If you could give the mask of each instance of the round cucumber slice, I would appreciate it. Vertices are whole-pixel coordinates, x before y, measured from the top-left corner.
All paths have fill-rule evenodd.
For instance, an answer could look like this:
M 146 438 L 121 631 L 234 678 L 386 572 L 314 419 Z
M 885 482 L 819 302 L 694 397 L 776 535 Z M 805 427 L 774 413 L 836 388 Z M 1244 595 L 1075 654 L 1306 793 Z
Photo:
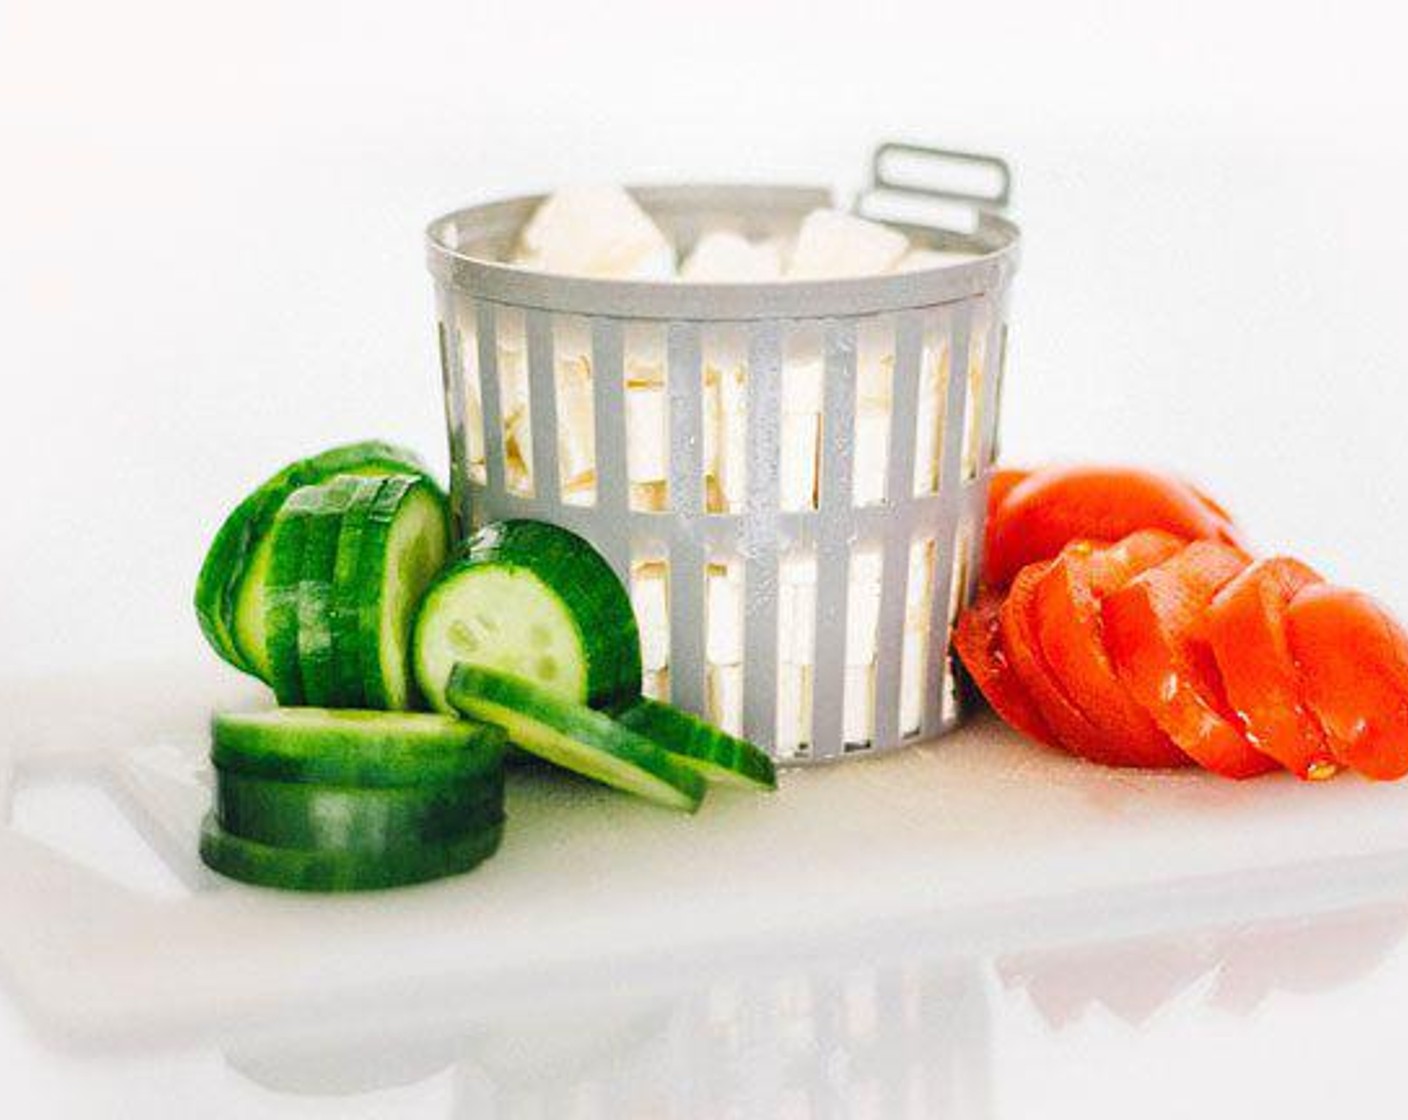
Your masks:
M 448 546 L 446 506 L 442 493 L 420 479 L 400 476 L 386 479 L 367 512 L 359 538 L 355 581 L 358 611 L 357 648 L 367 706 L 392 710 L 408 709 L 419 702 L 410 670 L 411 623 L 424 591 L 443 566 Z
M 216 817 L 222 829 L 233 836 L 282 848 L 382 854 L 420 845 L 451 842 L 467 832 L 502 823 L 504 812 L 504 786 L 502 772 L 490 777 L 393 789 L 366 789 L 275 781 L 217 770 L 215 794 Z
M 337 706 L 360 703 L 360 697 L 343 698 L 337 694 L 333 625 L 334 577 L 340 536 L 346 511 L 358 484 L 367 480 L 342 476 L 315 487 L 318 497 L 307 517 L 297 598 L 297 644 L 303 691 L 303 703 L 313 706 Z
M 667 704 L 644 697 L 616 715 L 620 723 L 662 747 L 680 762 L 696 770 L 709 781 L 753 789 L 771 790 L 776 788 L 775 764 L 766 753 L 752 743 L 724 732 L 696 716 Z
M 567 701 L 527 681 L 467 664 L 458 664 L 451 672 L 446 693 L 450 703 L 465 715 L 501 726 L 514 744 L 558 766 L 670 808 L 693 812 L 704 797 L 705 783 L 698 773 L 673 758 L 668 752 L 600 711 Z
M 344 473 L 410 473 L 428 476 L 421 460 L 410 451 L 381 442 L 365 441 L 337 447 L 284 467 L 240 503 L 221 525 L 206 555 L 196 582 L 194 604 L 201 629 L 216 652 L 229 663 L 243 671 L 255 671 L 262 656 L 241 645 L 235 622 L 241 587 L 252 566 L 253 559 L 286 498 L 297 489 Z
M 487 724 L 437 714 L 296 708 L 283 708 L 265 712 L 217 714 L 212 721 L 212 761 L 221 770 L 272 780 L 367 788 L 393 788 L 489 778 L 501 773 L 506 753 L 503 730 Z
M 565 529 L 541 522 L 516 520 L 485 526 L 466 543 L 461 556 L 436 580 L 422 602 L 416 622 L 414 644 L 415 671 L 420 690 L 435 710 L 452 711 L 444 686 L 455 663 L 466 663 L 518 676 L 565 700 L 601 707 L 639 697 L 641 668 L 639 635 L 628 595 L 609 565 L 587 542 Z
M 448 843 L 406 847 L 381 853 L 315 851 L 271 846 L 229 835 L 211 812 L 203 823 L 200 845 L 201 858 L 213 871 L 249 884 L 296 891 L 339 892 L 380 889 L 429 881 L 468 871 L 494 854 L 501 843 L 503 824 L 476 829 Z
M 333 648 L 331 704 L 341 708 L 364 708 L 367 704 L 360 644 L 358 637 L 360 616 L 359 589 L 356 579 L 363 531 L 369 514 L 385 480 L 381 478 L 360 477 L 353 480 L 355 487 L 343 516 L 334 565 L 330 618 Z
M 265 613 L 265 591 L 268 581 L 273 535 L 271 531 L 265 534 L 251 555 L 246 573 L 238 591 L 234 619 L 234 635 L 236 644 L 247 661 L 248 670 L 265 682 L 273 680 L 267 645 L 267 631 Z
M 270 534 L 270 552 L 263 594 L 267 657 L 269 665 L 269 682 L 280 705 L 300 705 L 304 700 L 304 687 L 298 649 L 299 617 L 299 593 L 309 521 L 323 499 L 319 487 L 309 486 L 294 492 L 279 511 Z

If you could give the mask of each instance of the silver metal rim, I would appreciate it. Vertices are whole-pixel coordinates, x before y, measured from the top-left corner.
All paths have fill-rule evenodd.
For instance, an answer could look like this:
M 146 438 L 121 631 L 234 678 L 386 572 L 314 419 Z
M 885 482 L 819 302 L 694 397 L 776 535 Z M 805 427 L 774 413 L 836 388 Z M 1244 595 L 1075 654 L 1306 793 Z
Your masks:
M 1004 288 L 1019 263 L 1020 231 L 1013 222 L 987 211 L 979 212 L 976 229 L 966 236 L 978 254 L 971 261 L 893 275 L 853 279 L 741 284 L 623 281 L 551 275 L 469 255 L 457 249 L 463 230 L 511 235 L 545 196 L 539 195 L 512 198 L 457 210 L 432 221 L 426 230 L 428 268 L 440 283 L 474 294 L 478 299 L 558 313 L 640 319 L 718 321 L 842 317 L 882 313 L 954 302 Z M 783 208 L 829 205 L 832 197 L 825 189 L 734 184 L 627 188 L 650 210 L 696 209 L 702 192 L 708 194 L 724 214 L 733 203 L 738 213 L 754 212 L 771 198 Z M 912 227 L 911 232 L 932 234 L 932 230 Z

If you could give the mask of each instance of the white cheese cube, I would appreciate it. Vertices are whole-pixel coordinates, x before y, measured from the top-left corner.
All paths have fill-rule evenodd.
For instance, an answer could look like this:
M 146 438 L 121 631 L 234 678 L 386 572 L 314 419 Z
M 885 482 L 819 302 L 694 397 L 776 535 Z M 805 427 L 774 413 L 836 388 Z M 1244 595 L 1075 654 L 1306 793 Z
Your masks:
M 658 561 L 642 561 L 632 565 L 631 600 L 640 633 L 643 670 L 652 672 L 665 668 L 669 661 L 669 642 L 668 580 L 666 564 Z
M 785 413 L 781 416 L 779 464 L 780 509 L 790 511 L 810 509 L 816 506 L 819 445 L 821 418 L 817 413 Z
M 582 186 L 560 189 L 542 203 L 521 232 L 513 264 L 552 273 L 612 279 L 669 280 L 675 276 L 675 253 L 668 240 L 645 211 L 621 187 Z
M 802 747 L 809 746 L 811 737 L 812 673 L 810 666 L 784 663 L 778 666 L 777 731 L 776 751 L 779 757 L 794 757 Z
M 972 254 L 915 247 L 906 252 L 894 265 L 892 271 L 897 272 L 910 272 L 942 267 L 968 262 L 975 258 Z
M 729 231 L 717 231 L 704 234 L 694 246 L 680 270 L 681 279 L 688 281 L 741 283 L 777 280 L 782 277 L 782 260 L 777 244 L 770 241 L 753 242 L 739 234 Z
M 921 354 L 921 374 L 916 411 L 916 432 L 914 466 L 914 491 L 919 494 L 934 493 L 939 488 L 944 444 L 945 413 L 949 374 L 949 350 L 947 337 L 931 337 L 925 339 Z
M 625 351 L 623 356 L 624 378 L 627 386 L 640 385 L 664 386 L 667 380 L 668 346 L 665 331 L 656 325 L 629 324 L 625 332 Z
M 726 732 L 735 735 L 742 735 L 743 713 L 743 671 L 740 665 L 711 665 L 706 669 L 706 709 L 709 721 Z
M 559 358 L 556 364 L 557 428 L 560 481 L 564 491 L 580 492 L 587 478 L 594 475 L 595 456 L 594 403 L 591 367 L 584 357 Z
M 843 741 L 847 744 L 867 744 L 873 741 L 875 716 L 874 665 L 867 664 L 847 667 L 845 674 L 843 722 Z
M 722 369 L 711 366 L 706 370 L 705 389 L 706 400 L 705 453 L 706 474 L 713 485 L 709 493 L 710 512 L 738 512 L 746 505 L 747 437 L 746 406 L 746 370 L 741 366 Z
M 869 550 L 853 554 L 849 578 L 845 659 L 848 666 L 870 665 L 876 657 L 877 637 L 881 591 L 881 557 L 878 551 Z
M 853 502 L 859 505 L 874 505 L 884 501 L 887 474 L 891 410 L 888 404 L 861 403 L 857 408 L 855 440 L 853 452 Z
M 627 448 L 628 476 L 632 483 L 663 481 L 668 477 L 668 458 L 667 453 L 668 431 L 667 393 L 663 383 L 628 384 L 626 390 Z
M 907 626 L 927 626 L 934 585 L 935 559 L 934 543 L 932 539 L 923 538 L 912 542 L 910 549 L 907 582 Z
M 807 352 L 794 357 L 789 354 L 784 360 L 781 383 L 781 404 L 784 414 L 802 415 L 821 413 L 823 406 L 824 374 L 824 362 L 819 352 Z
M 780 566 L 778 586 L 779 661 L 809 665 L 815 661 L 816 568 L 815 558 L 808 554 L 785 557 Z
M 884 273 L 892 269 L 908 250 L 909 242 L 905 236 L 883 225 L 836 210 L 822 209 L 811 212 L 802 222 L 787 270 L 788 279 L 820 279 L 859 277 Z
M 903 735 L 912 734 L 920 729 L 923 715 L 926 672 L 927 632 L 914 628 L 906 628 L 903 640 L 900 711 L 900 728 Z
M 712 664 L 725 665 L 739 665 L 743 660 L 744 641 L 743 628 L 744 607 L 743 564 L 737 562 L 727 565 L 709 564 L 706 575 L 706 660 Z

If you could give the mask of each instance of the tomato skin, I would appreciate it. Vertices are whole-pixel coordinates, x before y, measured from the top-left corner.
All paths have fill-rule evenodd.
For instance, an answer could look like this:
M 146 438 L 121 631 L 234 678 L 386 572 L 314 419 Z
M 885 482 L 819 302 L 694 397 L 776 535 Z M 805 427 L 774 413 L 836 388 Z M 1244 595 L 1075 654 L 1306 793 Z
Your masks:
M 1039 644 L 1049 668 L 1064 691 L 1126 765 L 1147 768 L 1169 768 L 1189 765 L 1193 760 L 1170 740 L 1119 679 L 1105 646 L 1101 605 L 1104 599 L 1139 574 L 1182 550 L 1183 541 L 1160 531 L 1142 531 L 1106 548 L 1083 542 L 1068 544 L 1036 586 L 1035 611 Z
M 1276 768 L 1276 762 L 1250 745 L 1227 706 L 1211 649 L 1196 635 L 1200 617 L 1216 593 L 1250 563 L 1246 555 L 1234 548 L 1211 541 L 1195 541 L 1166 561 L 1142 573 L 1103 601 L 1105 643 L 1119 676 L 1134 697 L 1181 749 L 1205 768 L 1233 779 L 1255 776 Z
M 1395 780 L 1408 774 L 1408 634 L 1377 601 L 1360 593 L 1324 583 L 1306 587 L 1294 598 L 1286 612 L 1286 625 L 1292 654 L 1300 668 L 1304 700 L 1322 723 L 1337 759 L 1366 777 L 1379 780 Z
M 1053 674 L 1042 653 L 1036 627 L 1035 598 L 1037 585 L 1052 565 L 1044 563 L 1027 566 L 1014 582 L 999 612 L 1001 642 L 1013 672 L 1058 744 L 1072 754 L 1109 766 L 1126 765 L 1117 744 L 1110 743 L 1069 697 Z
M 1055 557 L 1069 541 L 1080 539 L 1114 542 L 1142 529 L 1159 529 L 1188 540 L 1208 539 L 1236 545 L 1240 538 L 1231 522 L 1184 482 L 1155 472 L 1133 468 L 1077 466 L 1040 470 L 1013 485 L 998 504 L 987 526 L 984 579 L 993 586 L 1005 586 L 1025 565 Z
M 1252 564 L 1218 592 L 1205 614 L 1201 631 L 1212 648 L 1230 706 L 1237 714 L 1246 733 L 1258 748 L 1303 780 L 1329 778 L 1338 767 L 1322 726 L 1302 700 L 1302 682 L 1287 638 L 1286 610 L 1301 590 L 1324 581 L 1313 569 L 1289 557 L 1273 557 Z
M 956 652 L 973 680 L 994 712 L 1009 726 L 1031 738 L 1050 746 L 1058 744 L 1013 671 L 1001 642 L 999 613 L 1004 599 L 999 593 L 984 589 L 974 603 L 960 615 L 954 630 L 953 641 Z
M 1029 477 L 1033 472 L 1023 468 L 997 467 L 991 473 L 988 480 L 987 516 L 990 525 L 1009 493 L 1020 483 Z

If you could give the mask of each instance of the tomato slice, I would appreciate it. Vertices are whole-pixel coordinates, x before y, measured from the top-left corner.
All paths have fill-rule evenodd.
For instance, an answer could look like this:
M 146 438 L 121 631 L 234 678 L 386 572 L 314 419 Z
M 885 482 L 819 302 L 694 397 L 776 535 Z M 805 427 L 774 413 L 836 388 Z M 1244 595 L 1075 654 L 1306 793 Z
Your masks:
M 1322 723 L 1337 759 L 1360 773 L 1373 779 L 1392 780 L 1408 775 L 1408 634 L 1379 603 L 1365 595 L 1325 583 L 1303 588 L 1286 610 L 1286 626 L 1292 653 L 1301 670 L 1304 700 Z
M 1015 580 L 999 612 L 1001 642 L 1013 672 L 1058 744 L 1073 754 L 1105 765 L 1116 766 L 1125 765 L 1119 744 L 1110 742 L 1067 695 L 1042 654 L 1036 625 L 1035 600 L 1037 586 L 1052 565 L 1045 563 L 1028 566 Z
M 1086 466 L 1049 469 L 1037 472 L 1011 486 L 987 525 L 984 578 L 992 586 L 1005 586 L 1025 565 L 1054 557 L 1072 540 L 1115 542 L 1140 529 L 1159 529 L 1188 540 L 1207 539 L 1238 545 L 1240 540 L 1233 524 L 1190 486 L 1174 478 L 1141 469 Z
M 1285 619 L 1287 607 L 1302 589 L 1324 581 L 1316 572 L 1293 558 L 1275 557 L 1254 563 L 1219 591 L 1206 612 L 1201 631 L 1212 648 L 1230 707 L 1237 713 L 1247 737 L 1262 751 L 1302 779 L 1322 779 L 1334 776 L 1337 766 L 1322 726 L 1302 701 L 1300 675 L 1289 647 Z
M 1205 768 L 1231 778 L 1247 778 L 1276 768 L 1276 761 L 1252 747 L 1227 704 L 1211 650 L 1196 632 L 1202 615 L 1214 595 L 1246 567 L 1249 559 L 1235 548 L 1209 541 L 1197 541 L 1135 578 L 1103 601 L 1105 643 L 1118 675 L 1133 696 L 1181 749 Z
M 1119 752 L 1124 765 L 1153 768 L 1187 766 L 1192 760 L 1169 739 L 1118 678 L 1105 646 L 1100 603 L 1134 577 L 1179 552 L 1185 542 L 1161 531 L 1142 531 L 1106 549 L 1082 541 L 1069 544 L 1036 585 L 1035 610 L 1039 643 L 1047 664 L 1065 692 L 1105 740 Z
M 1001 642 L 999 615 L 1004 596 L 997 592 L 985 589 L 970 608 L 962 612 L 956 624 L 953 637 L 955 650 L 974 682 L 996 714 L 1008 725 L 1031 738 L 1051 746 L 1058 745 L 1011 668 Z

